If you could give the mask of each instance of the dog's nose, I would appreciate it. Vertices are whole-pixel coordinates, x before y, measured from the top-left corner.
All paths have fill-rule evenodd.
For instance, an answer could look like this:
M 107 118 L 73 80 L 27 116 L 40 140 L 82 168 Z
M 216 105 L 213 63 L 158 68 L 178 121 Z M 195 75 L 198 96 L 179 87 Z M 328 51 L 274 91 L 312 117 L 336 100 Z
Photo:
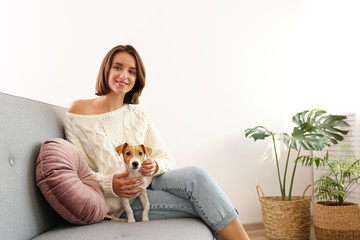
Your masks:
M 138 162 L 134 162 L 132 163 L 133 167 L 136 167 L 134 168 L 138 167 L 139 163 Z

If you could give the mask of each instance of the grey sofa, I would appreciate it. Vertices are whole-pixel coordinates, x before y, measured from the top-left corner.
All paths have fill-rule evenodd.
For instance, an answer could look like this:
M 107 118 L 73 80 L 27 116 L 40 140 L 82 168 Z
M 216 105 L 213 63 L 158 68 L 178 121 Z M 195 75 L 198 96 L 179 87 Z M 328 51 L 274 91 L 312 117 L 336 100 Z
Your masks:
M 139 240 L 146 239 L 183 240 L 187 239 L 202 240 L 209 240 L 214 238 L 209 228 L 200 220 L 188 218 L 184 219 L 156 220 L 144 223 L 139 222 L 132 224 L 108 221 L 105 220 L 99 223 L 88 225 L 72 225 L 61 218 L 51 207 L 47 202 L 36 185 L 35 174 L 36 160 L 41 146 L 46 140 L 54 138 L 64 138 L 63 125 L 66 109 L 56 106 L 6 94 L 0 92 L 0 169 L 1 173 L 0 196 L 0 213 L 1 229 L 0 236 L 1 240 L 34 239 L 64 239 L 68 240 L 75 239 L 135 239 Z

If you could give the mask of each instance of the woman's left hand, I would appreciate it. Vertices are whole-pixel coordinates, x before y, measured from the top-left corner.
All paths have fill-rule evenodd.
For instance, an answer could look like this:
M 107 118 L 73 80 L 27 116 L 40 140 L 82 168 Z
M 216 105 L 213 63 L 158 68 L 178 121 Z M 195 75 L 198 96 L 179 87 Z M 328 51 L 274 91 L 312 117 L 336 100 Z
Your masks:
M 157 172 L 158 170 L 158 165 L 154 158 L 149 158 L 145 160 L 142 165 L 142 169 L 140 170 L 144 176 L 151 176 Z

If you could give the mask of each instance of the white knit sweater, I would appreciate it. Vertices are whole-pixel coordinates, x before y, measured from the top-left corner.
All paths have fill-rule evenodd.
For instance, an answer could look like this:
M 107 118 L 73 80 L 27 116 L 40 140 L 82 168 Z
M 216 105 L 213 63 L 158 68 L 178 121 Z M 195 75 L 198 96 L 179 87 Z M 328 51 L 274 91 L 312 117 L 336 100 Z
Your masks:
M 126 171 L 123 161 L 123 157 L 118 155 L 114 148 L 126 142 L 133 145 L 143 144 L 148 147 L 152 148 L 152 152 L 151 157 L 157 161 L 159 168 L 158 172 L 153 176 L 157 176 L 167 171 L 175 168 L 175 161 L 169 153 L 166 146 L 154 127 L 148 116 L 139 108 L 132 105 L 125 104 L 120 108 L 107 113 L 95 115 L 81 115 L 70 113 L 66 113 L 65 130 L 67 140 L 74 144 L 83 156 L 89 166 L 94 172 L 99 183 L 103 190 L 105 197 L 110 196 L 116 196 L 113 191 L 112 184 L 113 172 L 120 170 Z M 152 177 L 147 177 L 148 186 L 150 184 Z

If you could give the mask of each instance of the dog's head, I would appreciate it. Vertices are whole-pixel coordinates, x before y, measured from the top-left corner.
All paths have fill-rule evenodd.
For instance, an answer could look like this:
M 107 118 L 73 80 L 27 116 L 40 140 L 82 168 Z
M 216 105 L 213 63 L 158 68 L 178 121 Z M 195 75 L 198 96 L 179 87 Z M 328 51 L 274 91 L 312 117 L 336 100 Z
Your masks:
M 128 167 L 130 169 L 128 170 L 136 171 L 140 170 L 142 164 L 145 160 L 145 156 L 150 156 L 152 152 L 152 149 L 143 145 L 144 144 L 138 145 L 131 145 L 127 143 L 123 143 L 125 144 L 120 145 L 115 148 L 116 152 L 120 155 L 123 154 L 124 161 Z

